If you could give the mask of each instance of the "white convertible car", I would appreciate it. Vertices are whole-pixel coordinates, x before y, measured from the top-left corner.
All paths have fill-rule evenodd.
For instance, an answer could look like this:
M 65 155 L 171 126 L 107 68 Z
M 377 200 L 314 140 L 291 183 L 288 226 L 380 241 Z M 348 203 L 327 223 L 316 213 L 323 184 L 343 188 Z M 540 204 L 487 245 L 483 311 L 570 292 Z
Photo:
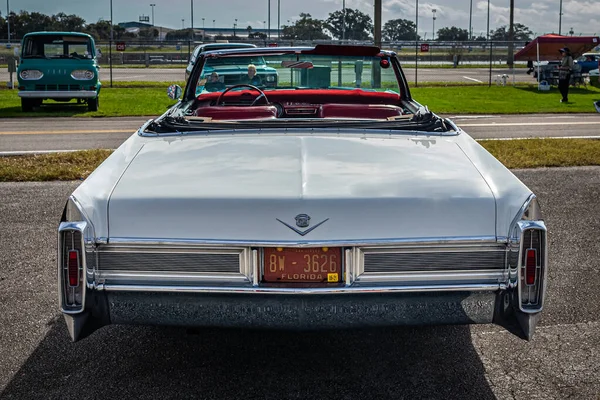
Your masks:
M 208 326 L 283 329 L 309 329 L 398 325 L 495 323 L 528 340 L 532 337 L 543 306 L 547 279 L 547 235 L 536 196 L 504 166 L 450 120 L 441 118 L 413 100 L 396 54 L 373 47 L 319 45 L 315 47 L 233 49 L 203 53 L 195 65 L 185 89 L 172 85 L 167 93 L 179 102 L 158 118 L 147 122 L 98 167 L 69 197 L 58 230 L 58 273 L 60 305 L 73 340 L 78 340 L 107 324 L 154 324 L 196 327 Z M 241 84 L 215 90 L 203 68 L 208 60 L 223 58 L 244 68 L 260 57 L 279 72 L 277 86 Z

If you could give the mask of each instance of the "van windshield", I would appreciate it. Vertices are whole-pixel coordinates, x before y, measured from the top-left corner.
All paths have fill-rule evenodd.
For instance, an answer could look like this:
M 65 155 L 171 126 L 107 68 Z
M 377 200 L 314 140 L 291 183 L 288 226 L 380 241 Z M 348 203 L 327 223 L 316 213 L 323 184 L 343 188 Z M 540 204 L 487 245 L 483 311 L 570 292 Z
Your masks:
M 22 58 L 64 58 L 91 59 L 94 55 L 94 50 L 89 38 L 82 36 L 56 35 L 41 35 L 37 36 L 26 37 L 23 47 Z

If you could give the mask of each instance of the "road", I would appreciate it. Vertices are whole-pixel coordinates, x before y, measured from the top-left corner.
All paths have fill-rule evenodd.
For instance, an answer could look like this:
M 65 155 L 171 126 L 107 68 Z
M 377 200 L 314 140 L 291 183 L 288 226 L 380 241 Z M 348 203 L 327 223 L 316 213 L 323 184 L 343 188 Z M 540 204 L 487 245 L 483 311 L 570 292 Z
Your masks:
M 0 152 L 10 152 L 104 148 L 112 149 L 117 147 L 151 117 L 128 117 L 124 118 L 67 118 L 3 119 L 0 129 Z M 466 131 L 476 139 L 495 138 L 587 136 L 600 136 L 600 114 L 546 114 L 536 114 L 534 115 L 474 116 L 464 115 L 447 115 Z
M 192 333 L 180 328 L 156 327 L 110 326 L 77 343 L 70 343 L 64 322 L 57 312 L 56 279 L 56 225 L 66 198 L 78 182 L 24 183 L 0 183 L 0 305 L 0 399 L 156 398 L 255 399 L 376 399 L 380 398 L 475 399 L 566 399 L 597 399 L 600 389 L 600 268 L 597 256 L 600 252 L 600 220 L 595 212 L 600 194 L 600 167 L 524 170 L 513 171 L 539 196 L 549 230 L 549 271 L 548 300 L 536 334 L 531 342 L 524 341 L 494 325 L 424 327 L 315 332 L 307 333 L 207 329 Z
M 489 80 L 489 68 L 419 68 L 417 72 L 418 82 L 422 83 L 427 82 L 482 82 L 487 83 Z M 184 68 L 113 68 L 112 81 L 155 81 L 168 83 L 179 82 L 185 80 L 184 72 Z M 536 83 L 531 75 L 526 75 L 526 69 L 518 67 L 515 71 L 515 82 L 525 82 Z M 510 74 L 509 83 L 512 82 L 512 76 L 510 70 L 503 68 L 492 68 L 492 83 L 495 84 L 496 75 Z M 415 79 L 415 68 L 405 68 L 404 72 L 409 84 L 414 85 Z M 108 87 L 110 80 L 110 72 L 108 68 L 102 68 L 100 72 L 101 81 Z M 349 68 L 344 73 L 343 82 L 352 82 L 355 78 L 353 70 Z M 5 69 L 0 71 L 0 82 L 7 82 L 9 78 Z M 363 82 L 370 82 L 370 76 L 366 71 L 363 75 Z M 337 72 L 332 73 L 332 82 L 337 82 Z

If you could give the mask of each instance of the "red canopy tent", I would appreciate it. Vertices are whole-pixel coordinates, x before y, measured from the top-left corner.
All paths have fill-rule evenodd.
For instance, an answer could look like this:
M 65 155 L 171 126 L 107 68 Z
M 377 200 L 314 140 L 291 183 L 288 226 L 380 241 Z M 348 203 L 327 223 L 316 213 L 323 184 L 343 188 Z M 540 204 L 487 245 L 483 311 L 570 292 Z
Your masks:
M 586 52 L 587 52 L 600 45 L 600 41 L 598 37 L 594 36 L 564 36 L 551 34 L 539 36 L 514 55 L 514 59 L 524 61 L 556 60 L 562 57 L 558 49 L 566 47 L 570 49 L 572 56 L 576 58 Z

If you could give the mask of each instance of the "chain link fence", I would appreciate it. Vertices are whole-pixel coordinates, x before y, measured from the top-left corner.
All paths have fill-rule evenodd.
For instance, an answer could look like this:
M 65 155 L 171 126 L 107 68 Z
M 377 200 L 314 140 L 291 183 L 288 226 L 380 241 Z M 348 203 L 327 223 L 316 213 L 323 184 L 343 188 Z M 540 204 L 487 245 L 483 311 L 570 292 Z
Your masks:
M 526 42 L 488 42 L 484 41 L 462 42 L 427 42 L 403 41 L 401 42 L 383 42 L 381 48 L 396 51 L 409 83 L 416 85 L 432 83 L 493 84 L 498 81 L 498 76 L 507 75 L 503 82 L 535 82 L 531 76 L 526 74 L 526 62 L 516 62 L 513 69 L 509 68 L 508 61 L 513 54 L 524 46 Z M 99 56 L 101 79 L 106 87 L 113 86 L 114 82 L 119 82 L 119 86 L 127 86 L 127 82 L 135 82 L 137 86 L 143 86 L 143 82 L 183 83 L 185 79 L 185 69 L 195 48 L 203 42 L 188 40 L 166 41 L 145 41 L 144 40 L 113 41 L 112 45 L 107 41 L 96 41 Z M 244 38 L 241 42 L 254 44 L 260 47 L 267 46 L 312 46 L 318 44 L 340 44 L 340 41 L 310 41 L 267 39 L 248 40 Z M 7 48 L 5 44 L 0 44 L 0 81 L 6 81 L 7 69 L 7 62 L 13 54 L 14 47 L 20 45 L 13 43 L 12 48 Z M 351 42 L 347 41 L 343 44 L 372 45 L 372 42 Z

